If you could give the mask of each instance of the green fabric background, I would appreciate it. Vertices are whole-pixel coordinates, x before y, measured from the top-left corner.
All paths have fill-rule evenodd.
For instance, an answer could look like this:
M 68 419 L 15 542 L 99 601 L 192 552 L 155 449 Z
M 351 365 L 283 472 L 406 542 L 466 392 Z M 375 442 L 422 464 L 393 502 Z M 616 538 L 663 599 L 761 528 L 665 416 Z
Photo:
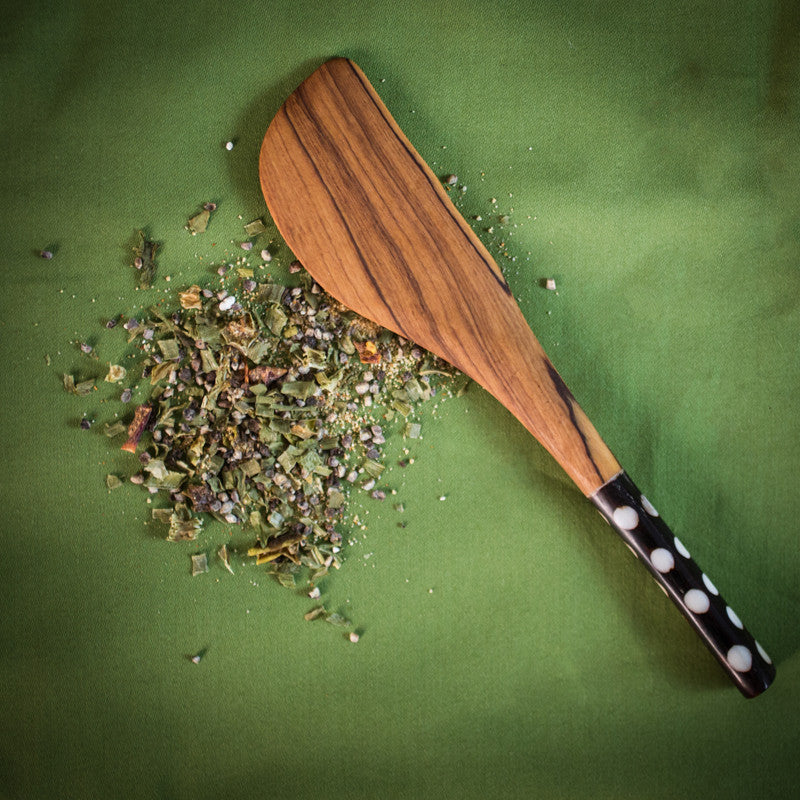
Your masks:
M 0 281 L 2 561 L 0 647 L 0 794 L 5 798 L 563 798 L 788 797 L 800 779 L 797 458 L 800 301 L 798 15 L 791 0 L 437 2 L 28 2 L 7 10 L 0 38 Z M 359 62 L 419 152 L 441 174 L 455 172 L 468 186 L 461 208 L 487 220 L 478 231 L 496 253 L 500 239 L 483 231 L 495 214 L 513 211 L 504 267 L 521 307 L 552 359 L 605 439 L 777 663 L 777 683 L 756 701 L 741 698 L 676 611 L 545 453 L 497 403 L 478 388 L 427 411 L 414 467 L 388 474 L 406 508 L 404 531 L 390 503 L 364 502 L 367 531 L 359 531 L 346 563 L 324 586 L 327 603 L 351 616 L 364 635 L 354 646 L 331 627 L 302 621 L 310 601 L 287 592 L 236 555 L 234 578 L 215 564 L 206 576 L 189 576 L 189 546 L 167 544 L 152 524 L 143 493 L 132 485 L 108 494 L 104 475 L 131 467 L 98 431 L 77 430 L 84 410 L 106 421 L 112 405 L 63 393 L 59 376 L 86 363 L 71 341 L 96 339 L 104 362 L 122 353 L 121 338 L 101 331 L 104 318 L 134 312 L 186 282 L 209 279 L 209 264 L 235 249 L 242 223 L 266 212 L 257 177 L 257 150 L 271 116 L 298 82 L 332 54 Z M 138 293 L 127 263 L 132 232 L 143 226 L 164 243 L 156 288 Z M 220 204 L 207 234 L 193 239 L 182 227 L 200 203 L 211 198 Z M 185 657 L 205 647 L 209 650 L 199 666 Z M 556 277 L 558 294 L 541 288 L 546 277 Z

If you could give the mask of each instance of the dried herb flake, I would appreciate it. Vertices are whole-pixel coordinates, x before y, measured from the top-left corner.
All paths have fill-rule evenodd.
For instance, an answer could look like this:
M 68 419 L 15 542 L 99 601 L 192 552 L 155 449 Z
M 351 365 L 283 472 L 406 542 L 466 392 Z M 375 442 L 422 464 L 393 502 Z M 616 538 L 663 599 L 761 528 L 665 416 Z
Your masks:
M 134 266 L 139 272 L 139 288 L 147 289 L 151 287 L 154 281 L 156 272 L 155 254 L 159 246 L 156 242 L 149 240 L 144 231 L 138 231 L 139 241 L 138 245 L 133 248 L 135 253 Z
M 208 561 L 206 553 L 202 552 L 202 553 L 191 555 L 192 573 L 193 577 L 203 573 L 208 572 Z
M 95 383 L 94 379 L 83 380 L 76 383 L 74 376 L 67 374 L 63 374 L 63 384 L 66 391 L 81 396 L 85 396 L 92 392 L 95 388 Z
M 266 231 L 266 227 L 262 219 L 259 218 L 243 226 L 247 235 L 252 237 L 260 234 Z
M 211 211 L 209 208 L 205 208 L 193 216 L 189 219 L 186 227 L 190 231 L 192 235 L 202 234 L 206 231 L 211 215 Z

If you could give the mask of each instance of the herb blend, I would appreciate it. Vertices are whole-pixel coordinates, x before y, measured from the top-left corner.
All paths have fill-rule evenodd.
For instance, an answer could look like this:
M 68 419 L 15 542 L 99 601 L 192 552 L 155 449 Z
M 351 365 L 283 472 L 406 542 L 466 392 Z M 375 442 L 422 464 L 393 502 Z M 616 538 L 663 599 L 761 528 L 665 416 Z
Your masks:
M 452 392 L 456 373 L 429 353 L 345 309 L 300 270 L 296 287 L 254 281 L 250 268 L 221 269 L 223 289 L 214 290 L 193 285 L 178 293 L 174 311 L 152 308 L 147 319 L 129 319 L 121 325 L 141 356 L 141 375 L 151 386 L 149 398 L 134 408 L 128 425 L 119 422 L 106 426 L 107 436 L 125 438 L 121 448 L 137 460 L 131 482 L 169 501 L 151 514 L 167 526 L 168 541 L 194 541 L 207 517 L 252 530 L 254 543 L 247 554 L 266 566 L 284 585 L 295 586 L 295 575 L 305 568 L 312 582 L 339 565 L 347 500 L 352 491 L 361 490 L 379 502 L 385 499 L 383 449 L 389 427 L 415 439 L 420 436 L 420 423 L 412 421 L 415 406 L 443 389 Z M 65 376 L 65 389 L 81 395 L 94 387 Z M 224 546 L 218 553 L 224 565 L 231 570 L 228 550 Z M 193 559 L 193 574 L 208 568 Z

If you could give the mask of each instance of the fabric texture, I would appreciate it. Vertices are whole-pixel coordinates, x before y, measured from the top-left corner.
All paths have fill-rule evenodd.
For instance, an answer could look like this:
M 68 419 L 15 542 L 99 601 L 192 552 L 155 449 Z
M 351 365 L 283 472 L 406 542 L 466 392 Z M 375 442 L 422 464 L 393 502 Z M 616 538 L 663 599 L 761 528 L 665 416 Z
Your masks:
M 473 0 L 132 3 L 88 2 L 17 3 L 0 33 L 0 183 L 1 533 L 4 576 L 0 590 L 0 798 L 27 798 L 499 798 L 788 797 L 799 780 L 797 724 L 787 711 L 800 703 L 797 472 L 800 282 L 797 12 L 789 0 L 730 2 L 477 2 Z M 314 602 L 279 586 L 240 554 L 249 537 L 210 526 L 196 546 L 165 542 L 140 486 L 106 489 L 106 474 L 129 475 L 131 464 L 101 433 L 118 407 L 107 384 L 85 399 L 63 391 L 62 373 L 100 374 L 129 353 L 124 338 L 104 321 L 171 301 L 178 286 L 214 281 L 216 265 L 241 255 L 242 224 L 267 213 L 258 183 L 257 154 L 266 126 L 285 98 L 320 62 L 347 55 L 363 69 L 404 131 L 437 174 L 459 176 L 458 205 L 501 264 L 524 313 L 561 375 L 623 466 L 707 572 L 777 665 L 776 683 L 755 701 L 742 699 L 680 615 L 554 462 L 506 411 L 477 386 L 425 410 L 420 441 L 389 441 L 385 486 L 398 492 L 382 503 L 365 496 L 343 567 L 324 584 L 325 604 L 352 619 L 362 635 L 354 645 L 332 627 L 302 619 Z M 136 291 L 130 250 L 140 229 L 162 242 L 154 288 Z M 190 554 L 225 541 L 233 552 L 233 577 L 216 561 L 207 574 L 191 577 Z M 183 226 L 207 200 L 218 205 L 207 232 L 193 238 Z M 291 255 L 275 241 L 274 277 L 284 278 Z M 97 363 L 79 351 L 81 341 L 95 345 Z M 396 466 L 405 446 L 415 463 Z

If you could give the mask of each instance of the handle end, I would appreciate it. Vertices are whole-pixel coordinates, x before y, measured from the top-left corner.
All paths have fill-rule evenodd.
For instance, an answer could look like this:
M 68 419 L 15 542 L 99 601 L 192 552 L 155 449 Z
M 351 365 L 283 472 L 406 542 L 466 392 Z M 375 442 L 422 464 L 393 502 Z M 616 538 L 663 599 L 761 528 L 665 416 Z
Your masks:
M 653 506 L 624 472 L 620 472 L 593 494 L 590 498 L 601 514 L 619 534 L 696 631 L 734 683 L 744 696 L 752 698 L 766 690 L 775 678 L 775 667 L 767 653 L 744 626 L 738 616 L 725 601 L 711 580 L 696 564 L 684 544 L 674 535 Z

